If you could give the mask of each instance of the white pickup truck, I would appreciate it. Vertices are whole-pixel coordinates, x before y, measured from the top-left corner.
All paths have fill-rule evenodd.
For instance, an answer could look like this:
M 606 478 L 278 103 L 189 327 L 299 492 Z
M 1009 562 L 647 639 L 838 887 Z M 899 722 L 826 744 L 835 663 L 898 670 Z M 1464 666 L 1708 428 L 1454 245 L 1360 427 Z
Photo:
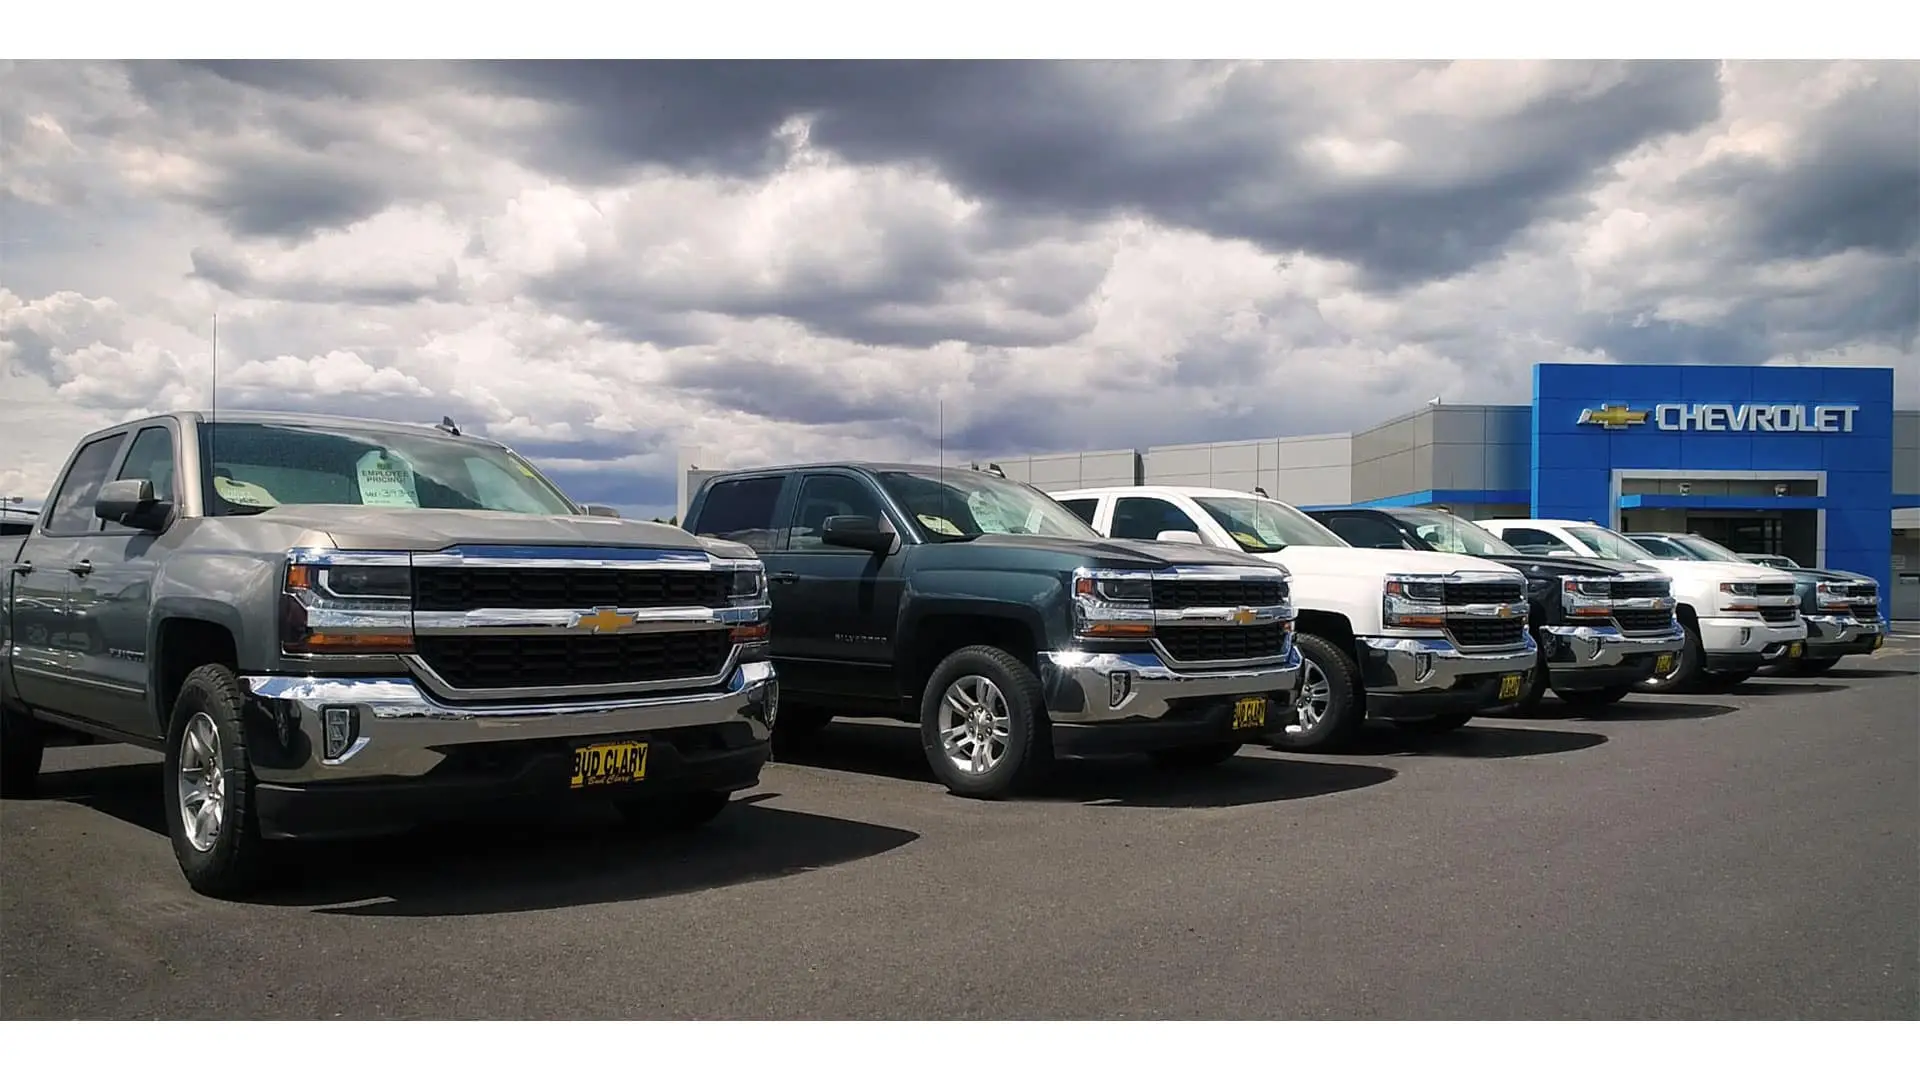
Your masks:
M 1297 716 L 1268 741 L 1289 750 L 1331 750 L 1350 738 L 1369 715 L 1420 731 L 1451 731 L 1469 722 L 1477 713 L 1520 698 L 1536 660 L 1537 645 L 1529 632 L 1526 581 L 1518 571 L 1487 560 L 1448 553 L 1359 549 L 1290 505 L 1256 494 L 1224 489 L 1159 486 L 1126 486 L 1065 491 L 1052 496 L 1106 537 L 1195 543 L 1246 552 L 1284 567 L 1292 574 L 1298 648 L 1303 660 Z
M 1648 678 L 1645 688 L 1662 691 L 1730 687 L 1748 678 L 1766 664 L 1800 659 L 1809 632 L 1800 614 L 1796 583 L 1792 574 L 1757 565 L 1660 558 L 1619 533 L 1592 522 L 1556 519 L 1487 519 L 1475 523 L 1526 553 L 1578 555 L 1641 562 L 1671 576 L 1677 617 L 1686 636 L 1678 660 L 1667 674 Z

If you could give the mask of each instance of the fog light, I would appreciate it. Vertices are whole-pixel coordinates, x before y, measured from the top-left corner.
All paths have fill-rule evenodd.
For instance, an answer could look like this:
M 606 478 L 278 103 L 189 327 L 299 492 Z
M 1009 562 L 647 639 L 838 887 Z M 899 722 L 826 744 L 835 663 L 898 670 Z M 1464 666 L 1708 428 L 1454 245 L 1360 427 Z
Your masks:
M 1414 677 L 1416 682 L 1424 681 L 1429 678 L 1432 672 L 1433 660 L 1429 653 L 1423 651 L 1415 654 L 1414 659 Z
M 1751 640 L 1752 632 L 1750 628 L 1741 628 L 1739 643 L 1743 646 L 1749 644 Z
M 764 721 L 770 730 L 777 723 L 777 717 L 779 697 L 779 686 L 778 681 L 767 684 L 762 708 Z
M 1124 671 L 1110 672 L 1110 707 L 1117 708 L 1125 701 L 1131 691 L 1131 673 Z
M 349 707 L 325 707 L 323 711 L 323 761 L 336 762 L 343 758 L 353 744 L 357 724 L 355 710 Z

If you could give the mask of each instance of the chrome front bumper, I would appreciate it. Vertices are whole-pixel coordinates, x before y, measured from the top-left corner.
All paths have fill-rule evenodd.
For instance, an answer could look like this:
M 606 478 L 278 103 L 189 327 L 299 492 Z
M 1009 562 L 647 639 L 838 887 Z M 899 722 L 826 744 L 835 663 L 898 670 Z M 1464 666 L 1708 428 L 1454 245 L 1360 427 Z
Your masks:
M 280 763 L 264 753 L 255 757 L 254 772 L 261 782 L 276 784 L 329 783 L 342 780 L 422 778 L 446 756 L 432 748 L 532 740 L 608 737 L 745 721 L 757 741 L 768 740 L 777 717 L 778 686 L 771 662 L 752 661 L 739 665 L 724 685 L 705 691 L 611 701 L 449 705 L 428 698 L 410 678 L 335 678 L 246 675 L 241 681 L 250 703 L 278 723 L 293 726 L 296 751 Z M 336 762 L 322 759 L 327 713 L 341 721 L 342 709 L 352 722 L 350 745 Z
M 1676 621 L 1667 632 L 1655 635 L 1628 636 L 1614 626 L 1548 626 L 1540 628 L 1547 645 L 1547 666 L 1552 671 L 1581 671 L 1611 668 L 1645 655 L 1677 651 L 1685 642 L 1684 631 Z
M 1802 617 L 1807 626 L 1806 650 L 1810 654 L 1816 654 L 1850 650 L 1865 652 L 1868 646 L 1876 647 L 1884 639 L 1889 625 L 1881 619 L 1863 620 L 1850 616 L 1807 615 Z
M 1524 675 L 1534 669 L 1539 649 L 1529 634 L 1522 643 L 1485 652 L 1464 652 L 1446 638 L 1402 637 L 1360 637 L 1357 644 L 1370 715 L 1386 718 L 1414 717 L 1461 711 L 1474 711 L 1497 704 L 1502 675 Z
M 1230 669 L 1176 670 L 1166 665 L 1158 654 L 1149 649 L 1134 653 L 1044 652 L 1038 656 L 1040 677 L 1049 715 L 1056 723 L 1077 724 L 1165 719 L 1179 706 L 1195 699 L 1267 696 L 1283 712 L 1295 707 L 1301 667 L 1298 650 L 1289 642 L 1287 655 L 1278 662 Z

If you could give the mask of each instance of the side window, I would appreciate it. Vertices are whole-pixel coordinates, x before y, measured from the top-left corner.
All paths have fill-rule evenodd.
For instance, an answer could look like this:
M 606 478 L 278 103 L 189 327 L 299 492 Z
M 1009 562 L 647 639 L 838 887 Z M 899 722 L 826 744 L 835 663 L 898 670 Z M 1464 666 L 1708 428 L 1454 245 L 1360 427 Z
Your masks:
M 1117 500 L 1113 513 L 1110 535 L 1115 538 L 1154 540 L 1161 531 L 1176 530 L 1201 531 L 1188 515 L 1172 504 L 1162 499 L 1147 497 L 1124 497 Z
M 1656 556 L 1667 558 L 1687 558 L 1684 553 L 1679 552 L 1677 546 L 1661 538 L 1649 537 L 1630 537 L 1638 544 Z
M 1573 550 L 1568 544 L 1552 534 L 1542 530 L 1523 527 L 1505 529 L 1501 536 L 1509 545 L 1526 552 L 1536 554 L 1574 554 Z
M 1066 508 L 1090 526 L 1093 524 L 1098 503 L 1097 498 L 1076 498 L 1074 499 L 1058 500 Z
M 1354 547 L 1391 550 L 1406 549 L 1408 545 L 1398 530 L 1392 525 L 1370 515 L 1354 514 L 1344 514 L 1335 516 L 1326 521 L 1328 528 Z
M 124 462 L 114 479 L 145 479 L 152 482 L 156 498 L 162 502 L 174 502 L 174 442 L 171 432 L 165 427 L 153 426 L 141 429 L 135 436 Z M 133 531 L 124 526 L 107 522 L 101 522 L 102 531 L 120 533 Z
M 0 537 L 11 536 L 24 536 L 31 532 L 31 522 L 23 519 L 17 520 L 10 518 L 0 518 Z
M 80 450 L 60 488 L 46 510 L 45 531 L 53 535 L 79 535 L 94 531 L 97 520 L 94 516 L 93 504 L 106 480 L 108 471 L 125 439 L 125 434 L 116 434 L 87 444 Z
M 789 551 L 839 551 L 847 549 L 829 547 L 821 540 L 825 519 L 837 515 L 857 515 L 875 518 L 886 528 L 887 519 L 879 499 L 870 487 L 855 478 L 841 475 L 818 475 L 805 478 L 799 491 L 787 545 Z
M 696 525 L 698 535 L 741 542 L 761 552 L 773 551 L 776 534 L 774 514 L 785 477 L 776 475 L 714 482 L 708 489 Z

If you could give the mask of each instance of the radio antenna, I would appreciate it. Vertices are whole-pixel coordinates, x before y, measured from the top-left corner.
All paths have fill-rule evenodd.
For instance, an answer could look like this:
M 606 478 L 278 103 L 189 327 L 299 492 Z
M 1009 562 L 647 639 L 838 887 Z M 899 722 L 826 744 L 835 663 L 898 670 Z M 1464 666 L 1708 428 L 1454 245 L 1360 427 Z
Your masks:
M 207 503 L 202 512 L 210 514 L 214 512 L 213 501 L 217 493 L 213 478 L 218 458 L 216 449 L 217 429 L 217 394 L 218 372 L 217 347 L 217 307 L 212 316 L 212 324 L 210 334 L 210 396 L 207 431 L 207 461 L 202 463 L 203 501 Z
M 949 512 L 949 492 L 946 484 L 944 450 L 944 393 L 937 398 L 938 406 L 938 441 L 940 486 L 941 492 L 940 508 L 942 517 L 951 520 Z

